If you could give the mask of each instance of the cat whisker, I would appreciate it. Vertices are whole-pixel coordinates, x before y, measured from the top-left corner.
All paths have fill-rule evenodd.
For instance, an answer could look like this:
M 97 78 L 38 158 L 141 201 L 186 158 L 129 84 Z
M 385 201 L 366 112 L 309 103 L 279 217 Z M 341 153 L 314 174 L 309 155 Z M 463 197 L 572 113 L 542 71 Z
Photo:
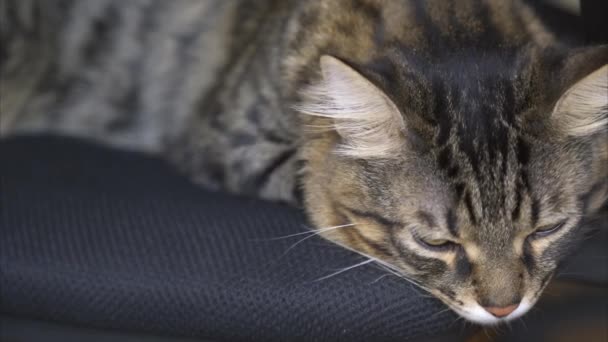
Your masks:
M 346 224 L 348 225 L 343 225 L 331 227 L 320 229 L 316 231 L 311 231 L 309 235 L 303 238 L 296 242 L 288 248 L 284 252 L 281 257 L 285 256 L 288 253 L 293 249 L 305 241 L 309 239 L 319 235 L 325 232 L 340 229 L 352 227 L 355 225 L 353 224 Z
M 286 239 L 299 236 L 312 234 L 313 235 L 317 235 L 324 232 L 338 229 L 348 227 L 354 226 L 356 224 L 344 224 L 346 225 L 341 225 L 323 228 L 316 229 L 312 229 L 308 231 L 282 236 L 266 239 L 264 240 L 267 241 L 273 241 Z
M 452 309 L 450 308 L 446 308 L 448 309 L 444 309 L 437 312 L 429 317 L 429 319 L 432 319 L 446 312 L 452 311 Z
M 486 336 L 488 340 L 492 340 L 494 339 L 492 335 L 490 335 L 489 330 L 490 329 L 494 329 L 494 327 L 484 327 L 483 329 L 484 333 Z
M 457 317 L 448 327 L 448 329 L 452 327 L 453 325 L 459 323 L 460 321 L 460 328 L 459 330 L 461 335 L 464 334 L 465 330 L 470 323 L 460 315 L 457 315 Z
M 526 323 L 525 324 L 525 320 L 521 317 L 516 320 L 521 323 L 526 331 L 529 331 L 529 329 Z
M 314 281 L 316 282 L 328 279 L 335 276 L 345 272 L 371 263 L 375 261 L 373 260 L 369 259 L 362 262 L 349 266 L 338 271 L 328 275 L 320 278 Z
M 424 293 L 420 291 L 421 287 L 420 285 L 413 286 L 415 285 L 411 284 L 410 285 L 412 289 L 412 290 L 416 291 L 417 295 L 420 297 L 425 298 L 436 299 L 437 297 L 433 295 L 430 295 L 430 291 L 426 289 L 423 290 L 427 292 L 425 293 Z
M 427 292 L 428 293 L 432 294 L 429 289 L 425 287 L 418 282 L 410 278 L 409 278 L 401 273 L 399 271 L 396 267 L 380 260 L 381 261 L 378 261 L 380 267 L 385 270 L 401 279 L 402 279 L 408 282 L 412 285 L 416 286 L 412 288 L 414 289 L 421 289 Z M 433 296 L 425 295 L 418 292 L 419 295 L 426 298 L 436 298 Z
M 432 294 L 429 290 L 416 281 L 407 277 L 401 273 L 398 267 L 391 264 L 387 262 L 374 257 L 362 252 L 356 250 L 346 245 L 337 242 L 333 242 L 336 244 L 352 252 L 356 253 L 376 262 L 382 268 L 394 275 L 418 287 L 419 288 L 424 290 Z
M 453 325 L 459 323 L 462 319 L 462 321 L 466 322 L 466 320 L 464 320 L 464 317 L 460 316 L 460 315 L 456 317 L 453 321 L 448 327 L 448 329 L 452 327 Z M 465 326 L 463 323 L 463 327 Z
M 382 276 L 371 283 L 372 285 L 389 275 L 393 275 L 414 285 L 418 288 L 430 293 L 429 290 L 416 281 L 407 277 L 401 273 L 398 267 L 387 262 L 374 257 L 362 252 L 356 250 L 340 243 L 334 242 L 336 244 L 342 247 L 367 258 L 368 260 L 321 278 L 316 281 L 323 280 L 351 269 L 360 266 L 374 262 L 380 267 L 389 273 Z M 305 241 L 313 237 L 326 232 L 356 226 L 352 223 L 337 226 L 327 227 L 309 231 L 297 233 L 279 237 L 269 239 L 266 241 L 275 241 L 299 236 L 308 235 L 303 238 L 292 245 L 284 252 L 282 256 L 286 255 L 290 251 Z M 434 297 L 421 294 L 419 295 L 429 298 L 434 298 Z
M 394 276 L 394 274 L 388 273 L 386 274 L 385 274 L 379 277 L 373 281 L 368 284 L 371 285 L 378 283 L 381 280 L 385 278 L 390 276 Z

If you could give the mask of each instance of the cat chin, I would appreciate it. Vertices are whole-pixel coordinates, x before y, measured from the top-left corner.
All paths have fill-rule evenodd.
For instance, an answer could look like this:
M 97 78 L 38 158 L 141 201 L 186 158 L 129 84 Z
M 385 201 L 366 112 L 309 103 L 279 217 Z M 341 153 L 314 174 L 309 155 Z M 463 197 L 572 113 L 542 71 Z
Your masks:
M 469 321 L 477 324 L 490 326 L 505 323 L 511 321 L 520 317 L 527 313 L 534 304 L 524 298 L 517 309 L 507 316 L 503 318 L 498 318 L 488 312 L 479 305 L 477 304 L 469 305 L 463 308 L 454 309 L 456 312 L 464 318 Z

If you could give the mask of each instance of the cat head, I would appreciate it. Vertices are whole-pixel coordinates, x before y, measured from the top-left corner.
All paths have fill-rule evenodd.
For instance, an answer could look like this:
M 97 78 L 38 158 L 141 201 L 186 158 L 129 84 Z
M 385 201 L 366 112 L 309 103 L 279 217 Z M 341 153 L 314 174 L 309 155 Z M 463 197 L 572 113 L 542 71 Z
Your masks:
M 327 239 L 369 257 L 421 286 L 468 320 L 484 324 L 494 324 L 520 317 L 534 305 L 558 266 L 582 235 L 580 220 L 602 207 L 608 195 L 608 47 L 581 49 L 567 56 L 537 53 L 514 56 L 456 56 L 452 59 L 431 63 L 393 55 L 360 66 L 327 55 L 320 58 L 320 80 L 305 90 L 297 110 L 305 114 L 303 120 L 307 127 L 302 157 L 306 162 L 303 179 L 304 199 L 310 218 Z

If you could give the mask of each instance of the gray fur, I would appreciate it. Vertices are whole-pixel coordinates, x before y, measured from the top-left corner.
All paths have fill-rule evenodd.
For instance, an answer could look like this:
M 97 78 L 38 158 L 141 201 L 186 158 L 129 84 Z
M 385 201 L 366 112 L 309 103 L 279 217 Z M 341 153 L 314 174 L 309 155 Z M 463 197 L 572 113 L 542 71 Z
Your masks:
M 580 224 L 603 206 L 608 196 L 608 148 L 605 125 L 608 105 L 603 100 L 608 46 L 573 50 L 554 37 L 528 7 L 516 0 L 309 0 L 0 0 L 1 135 L 47 132 L 79 136 L 126 148 L 161 154 L 206 187 L 294 203 L 298 189 L 303 190 L 305 208 L 316 227 L 353 227 L 346 230 L 322 229 L 322 236 L 383 263 L 425 288 L 467 318 L 485 324 L 499 321 L 485 309 L 524 303 L 511 319 L 524 313 L 533 305 L 566 252 L 582 235 Z M 563 225 L 557 234 L 544 238 L 543 229 Z M 575 99 L 559 100 L 576 82 Z M 333 101 L 309 97 L 323 93 Z M 579 98 L 593 98 L 590 106 Z M 314 115 L 302 116 L 295 108 Z

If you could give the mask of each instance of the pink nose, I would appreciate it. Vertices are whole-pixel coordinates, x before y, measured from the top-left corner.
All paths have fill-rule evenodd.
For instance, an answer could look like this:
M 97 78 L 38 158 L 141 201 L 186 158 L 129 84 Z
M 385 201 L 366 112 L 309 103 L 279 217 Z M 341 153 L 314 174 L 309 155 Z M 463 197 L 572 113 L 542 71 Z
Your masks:
M 504 307 L 484 307 L 484 309 L 493 315 L 499 318 L 506 317 L 518 308 L 519 304 L 515 304 Z

